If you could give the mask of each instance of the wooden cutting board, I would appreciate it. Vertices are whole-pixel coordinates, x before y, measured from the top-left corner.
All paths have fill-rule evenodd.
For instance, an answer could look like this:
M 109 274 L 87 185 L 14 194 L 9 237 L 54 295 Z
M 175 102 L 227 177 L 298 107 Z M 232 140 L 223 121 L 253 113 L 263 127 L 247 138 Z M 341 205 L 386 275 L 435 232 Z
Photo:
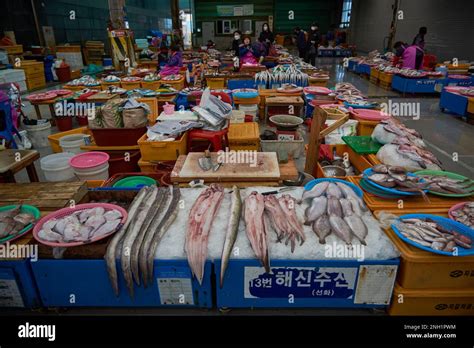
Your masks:
M 198 159 L 205 156 L 203 152 L 196 152 L 187 154 L 183 167 L 179 173 L 179 177 L 191 180 L 196 179 L 218 179 L 224 181 L 237 181 L 241 178 L 243 182 L 251 178 L 251 181 L 267 181 L 271 179 L 279 180 L 280 176 L 280 171 L 276 153 L 270 152 L 261 152 L 257 153 L 256 167 L 246 163 L 227 163 L 230 162 L 236 162 L 229 156 L 228 161 L 221 166 L 217 172 L 211 170 L 205 171 L 199 166 Z M 217 163 L 218 153 L 211 153 L 211 158 L 213 163 Z

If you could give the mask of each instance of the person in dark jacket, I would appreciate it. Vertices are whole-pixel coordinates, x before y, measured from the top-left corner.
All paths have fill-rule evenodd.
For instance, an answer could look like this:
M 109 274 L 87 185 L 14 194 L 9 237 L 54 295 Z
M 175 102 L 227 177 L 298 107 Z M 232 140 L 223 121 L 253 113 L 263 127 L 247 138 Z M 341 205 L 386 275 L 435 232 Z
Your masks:
M 258 54 L 254 49 L 249 36 L 245 36 L 243 39 L 243 43 L 241 45 L 240 43 L 239 55 L 241 64 L 257 64 L 258 62 L 256 55 Z
M 274 36 L 272 32 L 270 30 L 268 23 L 264 23 L 262 26 L 262 30 L 260 33 L 258 40 L 264 44 L 266 48 L 266 55 L 268 55 L 270 48 L 274 41 Z
M 425 42 L 424 38 L 427 33 L 427 28 L 425 27 L 420 27 L 419 32 L 415 37 L 413 41 L 412 45 L 416 45 L 422 49 L 423 51 L 425 46 Z
M 301 58 L 305 58 L 306 54 L 306 43 L 305 34 L 303 30 L 302 31 L 300 27 L 296 27 L 294 31 L 295 38 L 297 47 L 299 52 L 299 57 Z
M 242 42 L 241 39 L 242 35 L 241 31 L 238 30 L 233 32 L 234 37 L 232 43 L 232 51 L 234 51 L 236 56 L 239 56 L 239 51 L 240 47 L 239 47 Z
M 320 42 L 320 37 L 319 26 L 316 22 L 311 25 L 310 31 L 308 33 L 306 58 L 306 62 L 310 62 L 312 64 L 311 65 L 315 66 L 315 63 L 316 57 L 318 53 L 318 46 Z

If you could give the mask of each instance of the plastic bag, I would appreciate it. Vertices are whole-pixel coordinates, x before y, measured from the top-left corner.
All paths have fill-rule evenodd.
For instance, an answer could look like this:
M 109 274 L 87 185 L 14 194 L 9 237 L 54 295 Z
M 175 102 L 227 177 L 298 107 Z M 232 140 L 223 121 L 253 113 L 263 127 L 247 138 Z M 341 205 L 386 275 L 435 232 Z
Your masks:
M 122 104 L 125 103 L 123 99 L 116 98 L 106 102 L 102 107 L 98 108 L 96 112 L 95 117 L 89 119 L 89 128 L 123 128 L 124 126 L 121 109 Z

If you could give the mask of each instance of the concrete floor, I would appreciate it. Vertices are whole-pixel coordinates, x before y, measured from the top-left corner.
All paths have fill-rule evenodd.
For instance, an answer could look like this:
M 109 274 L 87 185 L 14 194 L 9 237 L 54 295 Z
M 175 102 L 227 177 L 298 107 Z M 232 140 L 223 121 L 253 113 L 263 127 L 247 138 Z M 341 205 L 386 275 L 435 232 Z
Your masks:
M 471 154 L 473 143 L 471 138 L 474 134 L 474 126 L 467 123 L 459 117 L 441 112 L 439 108 L 439 95 L 421 96 L 402 96 L 399 92 L 385 90 L 371 83 L 367 80 L 351 72 L 347 72 L 341 64 L 341 59 L 335 58 L 318 58 L 316 62 L 317 66 L 330 72 L 330 78 L 329 87 L 333 87 L 337 82 L 350 82 L 369 97 L 379 102 L 387 102 L 391 100 L 395 102 L 414 102 L 420 104 L 420 117 L 417 121 L 406 117 L 401 120 L 408 126 L 415 129 L 421 133 L 428 147 L 438 158 L 443 164 L 445 170 L 452 171 L 469 177 L 473 177 L 474 165 L 474 155 Z M 26 99 L 24 111 L 29 118 L 37 118 L 34 109 Z M 25 170 L 15 175 L 17 182 L 29 182 Z M 303 171 L 306 158 L 302 157 L 296 161 L 299 170 Z M 41 111 L 44 118 L 50 118 L 49 108 L 41 106 Z M 35 162 L 40 180 L 44 181 L 44 176 L 40 168 L 39 162 Z M 38 149 L 43 157 L 51 152 L 50 147 Z M 453 161 L 453 153 L 458 153 L 458 162 Z M 41 91 L 57 88 L 56 84 Z M 57 132 L 57 128 L 52 128 L 52 132 Z

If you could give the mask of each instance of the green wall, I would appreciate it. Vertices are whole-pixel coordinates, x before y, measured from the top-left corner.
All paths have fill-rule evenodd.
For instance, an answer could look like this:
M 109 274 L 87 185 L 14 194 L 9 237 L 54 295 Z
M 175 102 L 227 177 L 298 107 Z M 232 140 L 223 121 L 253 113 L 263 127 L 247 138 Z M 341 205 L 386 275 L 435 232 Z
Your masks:
M 295 26 L 299 26 L 304 30 L 308 31 L 312 22 L 316 22 L 319 23 L 320 31 L 323 33 L 327 32 L 331 24 L 338 24 L 340 13 L 338 8 L 340 5 L 340 0 L 309 0 L 305 1 L 299 0 L 295 0 L 291 1 L 287 0 L 275 0 L 275 6 L 274 11 L 275 15 L 274 24 L 274 33 L 291 33 Z M 289 11 L 294 11 L 294 20 L 289 20 Z

